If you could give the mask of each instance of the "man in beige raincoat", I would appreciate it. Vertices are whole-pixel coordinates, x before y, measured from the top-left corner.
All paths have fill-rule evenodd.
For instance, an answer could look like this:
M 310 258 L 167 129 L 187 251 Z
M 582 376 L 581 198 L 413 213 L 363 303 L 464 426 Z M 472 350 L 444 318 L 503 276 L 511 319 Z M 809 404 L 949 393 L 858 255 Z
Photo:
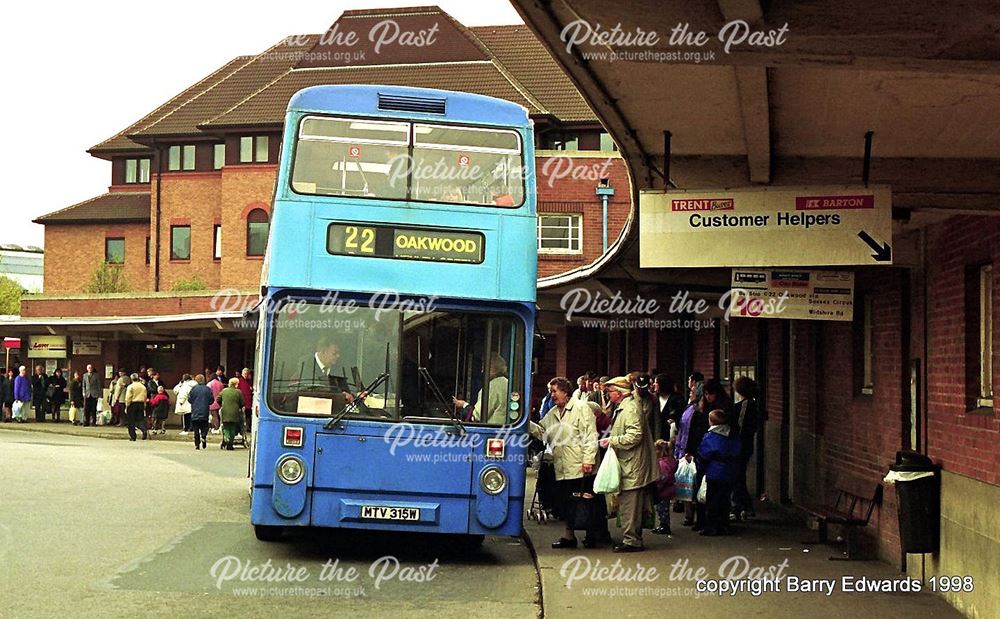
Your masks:
M 619 461 L 621 472 L 621 489 L 619 497 L 619 512 L 621 516 L 623 531 L 623 541 L 612 548 L 616 552 L 635 552 L 643 550 L 642 533 L 643 510 L 647 501 L 648 487 L 658 479 L 658 468 L 653 438 L 632 393 L 632 386 L 625 376 L 614 378 L 606 384 L 609 397 L 616 407 L 616 413 L 609 438 L 602 439 L 601 446 L 613 448 Z

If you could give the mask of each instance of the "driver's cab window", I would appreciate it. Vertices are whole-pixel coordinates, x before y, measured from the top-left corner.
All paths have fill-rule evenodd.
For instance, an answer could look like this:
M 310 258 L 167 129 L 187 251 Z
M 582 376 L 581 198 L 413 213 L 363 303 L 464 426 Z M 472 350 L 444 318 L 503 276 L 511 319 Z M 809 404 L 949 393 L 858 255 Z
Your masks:
M 361 308 L 350 314 L 323 312 L 318 304 L 293 303 L 280 308 L 275 318 L 274 339 L 270 388 L 270 404 L 278 412 L 308 415 L 335 415 L 356 400 L 357 414 L 380 418 L 398 417 L 393 376 L 398 365 L 399 313 L 391 312 L 381 315 L 376 310 Z
M 462 422 L 502 425 L 516 421 L 520 416 L 520 394 L 517 385 L 523 384 L 522 365 L 518 351 L 523 351 L 523 343 L 513 318 L 480 314 L 435 312 L 407 317 L 403 332 L 403 384 L 401 390 L 401 405 L 404 417 L 442 417 L 455 414 Z M 466 406 L 457 406 L 456 401 L 465 402 Z

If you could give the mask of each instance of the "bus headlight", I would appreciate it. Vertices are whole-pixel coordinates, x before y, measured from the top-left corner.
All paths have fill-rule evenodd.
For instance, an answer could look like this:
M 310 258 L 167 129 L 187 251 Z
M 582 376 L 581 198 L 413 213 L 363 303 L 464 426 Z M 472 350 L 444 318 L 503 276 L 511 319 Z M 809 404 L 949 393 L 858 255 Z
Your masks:
M 279 462 L 277 472 L 280 480 L 289 485 L 293 485 L 301 481 L 304 476 L 304 467 L 301 460 L 293 456 L 287 456 Z
M 503 491 L 507 484 L 507 477 L 501 469 L 492 467 L 483 470 L 480 477 L 480 483 L 482 488 L 487 494 L 496 495 Z

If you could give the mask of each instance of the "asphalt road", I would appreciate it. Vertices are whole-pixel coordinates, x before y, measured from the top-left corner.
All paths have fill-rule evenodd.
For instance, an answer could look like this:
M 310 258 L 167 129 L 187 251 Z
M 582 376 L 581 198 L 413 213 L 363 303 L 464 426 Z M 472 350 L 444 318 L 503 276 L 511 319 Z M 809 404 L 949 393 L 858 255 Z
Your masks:
M 537 575 L 529 551 L 519 539 L 488 538 L 482 549 L 469 555 L 434 536 L 391 536 L 367 533 L 303 533 L 273 545 L 256 541 L 247 520 L 246 451 L 194 450 L 190 444 L 164 441 L 135 442 L 13 431 L 0 432 L 0 617 L 65 617 L 204 616 L 235 613 L 245 617 L 268 616 L 433 617 L 538 617 Z

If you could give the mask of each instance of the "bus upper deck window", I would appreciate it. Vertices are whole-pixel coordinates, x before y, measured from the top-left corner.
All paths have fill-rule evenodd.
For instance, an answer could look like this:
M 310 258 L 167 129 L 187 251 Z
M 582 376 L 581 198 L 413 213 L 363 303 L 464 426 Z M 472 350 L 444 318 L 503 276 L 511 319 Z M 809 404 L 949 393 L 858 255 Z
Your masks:
M 305 194 L 397 199 L 406 199 L 407 181 L 405 171 L 400 174 L 397 162 L 408 155 L 408 123 L 351 120 L 315 117 L 306 117 L 301 124 L 292 175 L 292 189 Z
M 514 207 L 522 205 L 524 194 L 522 169 L 523 161 L 520 137 L 515 131 L 510 130 L 427 124 L 414 124 L 413 167 L 414 175 L 411 197 L 415 200 Z

